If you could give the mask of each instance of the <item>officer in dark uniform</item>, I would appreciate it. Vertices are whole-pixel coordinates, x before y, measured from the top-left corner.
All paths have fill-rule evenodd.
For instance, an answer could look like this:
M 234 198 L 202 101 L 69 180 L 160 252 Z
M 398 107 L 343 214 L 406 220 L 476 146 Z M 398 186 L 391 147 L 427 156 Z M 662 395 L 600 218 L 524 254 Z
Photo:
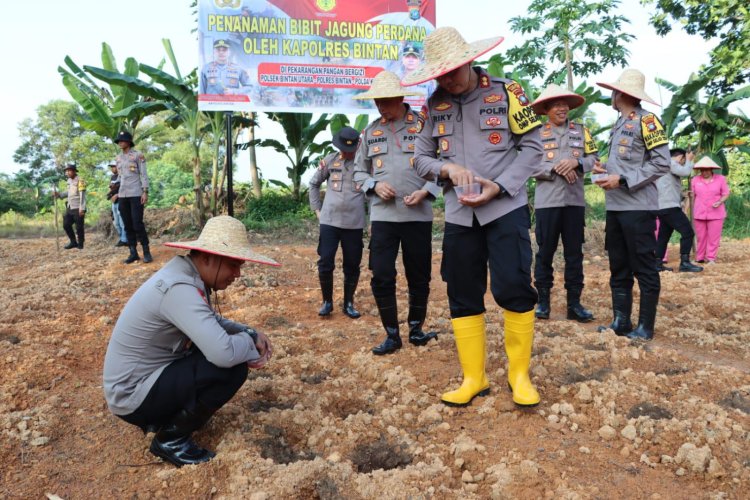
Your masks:
M 405 96 L 415 94 L 401 86 L 397 74 L 384 70 L 374 78 L 368 91 L 357 95 L 353 99 L 374 99 L 381 116 L 366 127 L 355 160 L 355 182 L 360 182 L 370 201 L 372 226 L 370 244 L 370 267 L 373 273 L 371 287 L 386 334 L 385 340 L 371 351 L 377 356 L 394 352 L 402 347 L 398 320 L 396 292 L 396 262 L 400 247 L 409 290 L 409 343 L 421 347 L 437 336 L 434 332 L 427 333 L 422 330 L 426 317 L 431 278 L 432 228 L 433 213 L 431 203 L 439 194 L 438 186 L 432 182 L 427 182 L 414 171 L 413 160 L 414 143 L 417 132 L 417 116 L 404 101 Z
M 116 137 L 115 141 L 122 151 L 116 158 L 117 172 L 120 179 L 120 188 L 118 194 L 119 209 L 125 226 L 130 254 L 123 262 L 129 264 L 140 259 L 137 250 L 137 242 L 141 241 L 145 264 L 154 261 L 150 252 L 148 235 L 143 221 L 144 209 L 148 200 L 149 182 L 144 154 L 134 149 L 133 137 L 130 133 L 123 131 Z
M 318 272 L 323 299 L 323 303 L 318 313 L 321 316 L 329 316 L 333 309 L 333 273 L 335 266 L 335 255 L 340 242 L 343 254 L 344 292 L 343 312 L 352 319 L 360 318 L 360 313 L 354 308 L 353 301 L 359 278 L 363 247 L 363 229 L 365 225 L 365 197 L 360 185 L 354 182 L 354 163 L 355 153 L 359 140 L 359 132 L 351 127 L 343 127 L 333 136 L 333 144 L 340 152 L 331 153 L 320 161 L 318 168 L 309 182 L 309 195 L 310 207 L 316 214 L 320 222 L 320 231 L 318 249 Z M 324 200 L 320 201 L 320 187 L 323 182 L 328 182 Z
M 502 36 L 468 44 L 454 27 L 440 27 L 425 38 L 425 63 L 401 83 L 409 85 L 436 78 L 438 86 L 421 112 L 420 131 L 416 141 L 415 170 L 425 179 L 439 178 L 445 182 L 445 228 L 441 274 L 447 285 L 454 335 L 464 378 L 460 388 L 443 394 L 441 399 L 445 404 L 461 406 L 469 404 L 475 396 L 488 394 L 489 382 L 485 372 L 486 349 L 484 296 L 486 292 L 488 265 L 493 297 L 504 310 L 505 347 L 508 358 L 508 381 L 516 404 L 528 406 L 538 404 L 541 398 L 528 377 L 534 333 L 534 309 L 538 294 L 531 284 L 531 265 L 530 218 L 526 188 L 527 180 L 538 171 L 542 162 L 542 146 L 536 129 L 540 124 L 521 86 L 513 81 L 492 77 L 481 68 L 472 68 L 471 61 L 498 45 Z M 466 188 L 476 183 L 481 184 L 481 193 L 459 197 L 453 187 Z
M 117 173 L 117 162 L 112 162 L 109 166 L 111 171 L 111 175 L 109 187 L 109 191 L 106 198 L 112 202 L 112 208 L 113 224 L 118 236 L 118 242 L 114 245 L 117 247 L 128 246 L 127 236 L 122 217 L 119 210 L 119 200 L 118 202 L 120 183 L 119 176 Z
M 85 181 L 78 176 L 76 163 L 68 163 L 64 169 L 67 179 L 67 189 L 66 193 L 55 193 L 58 198 L 67 198 L 66 207 L 66 211 L 63 217 L 63 227 L 70 241 L 64 248 L 69 249 L 77 248 L 84 249 L 85 233 L 84 223 L 86 208 L 86 186 Z M 75 224 L 75 233 L 72 229 Z
M 606 165 L 595 165 L 593 173 L 609 175 L 594 182 L 605 190 L 606 208 L 605 246 L 609 257 L 613 315 L 613 322 L 608 326 L 618 335 L 632 339 L 649 340 L 653 338 L 656 314 L 660 291 L 660 278 L 656 263 L 655 213 L 658 209 L 658 194 L 656 180 L 670 172 L 670 156 L 666 132 L 657 116 L 641 108 L 641 101 L 657 104 L 645 92 L 645 75 L 636 69 L 626 69 L 615 83 L 596 83 L 600 86 L 612 90 L 612 105 L 620 114 L 611 132 L 609 146 L 609 155 Z M 640 291 L 639 325 L 633 330 L 631 319 L 634 277 L 638 280 Z
M 245 70 L 238 65 L 229 61 L 230 53 L 230 45 L 225 39 L 218 39 L 213 43 L 214 61 L 204 66 L 201 72 L 200 82 L 201 94 L 219 94 L 224 95 L 247 94 L 250 90 L 251 81 L 249 76 Z
M 534 200 L 536 220 L 535 230 L 538 249 L 535 262 L 535 285 L 540 296 L 535 314 L 538 319 L 548 319 L 550 315 L 550 294 L 553 283 L 553 259 L 561 237 L 563 242 L 565 265 L 565 286 L 567 293 L 567 318 L 587 323 L 595 318 L 579 301 L 584 286 L 583 255 L 585 216 L 585 207 L 583 175 L 590 171 L 598 158 L 596 145 L 587 128 L 568 119 L 568 112 L 584 104 L 585 98 L 551 83 L 530 106 L 539 115 L 548 115 L 548 121 L 539 129 L 544 151 L 543 172 L 536 176 L 537 181 Z

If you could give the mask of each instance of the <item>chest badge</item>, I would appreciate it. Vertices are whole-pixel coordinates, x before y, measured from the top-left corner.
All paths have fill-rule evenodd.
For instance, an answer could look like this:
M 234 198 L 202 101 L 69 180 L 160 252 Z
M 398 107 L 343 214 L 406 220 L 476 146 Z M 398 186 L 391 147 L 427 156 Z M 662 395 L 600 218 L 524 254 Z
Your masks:
M 502 138 L 500 134 L 496 132 L 492 132 L 488 137 L 489 142 L 494 145 L 498 144 L 501 142 Z
M 378 137 L 383 135 L 383 130 L 377 129 L 373 131 L 371 135 L 374 137 Z
M 450 150 L 450 144 L 448 140 L 446 139 L 442 139 L 440 142 L 440 147 L 442 151 L 446 152 Z
M 484 102 L 487 103 L 495 103 L 503 100 L 503 96 L 498 94 L 491 94 L 491 95 L 484 97 Z
M 445 129 L 445 124 L 441 123 L 439 124 L 438 125 L 438 133 L 442 135 L 443 134 L 445 134 L 446 128 Z
M 494 116 L 487 118 L 485 121 L 486 125 L 491 126 L 498 126 L 501 124 L 501 120 L 499 117 Z
M 381 168 L 383 167 L 383 163 L 382 159 L 377 159 L 375 163 L 376 167 L 377 168 Z
M 444 111 L 451 108 L 452 106 L 452 104 L 444 102 L 436 105 L 434 108 L 437 111 Z

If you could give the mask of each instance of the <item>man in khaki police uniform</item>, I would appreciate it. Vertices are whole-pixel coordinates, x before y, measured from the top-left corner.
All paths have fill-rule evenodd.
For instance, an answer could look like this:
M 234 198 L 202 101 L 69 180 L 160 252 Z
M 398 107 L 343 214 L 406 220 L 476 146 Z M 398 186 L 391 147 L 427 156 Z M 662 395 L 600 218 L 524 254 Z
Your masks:
M 150 252 L 149 241 L 145 226 L 143 221 L 144 209 L 148 200 L 149 182 L 144 154 L 134 149 L 133 137 L 130 133 L 123 131 L 116 137 L 115 142 L 120 148 L 122 152 L 116 158 L 117 170 L 120 180 L 120 188 L 118 194 L 119 208 L 125 227 L 130 254 L 123 262 L 129 264 L 140 259 L 137 250 L 137 241 L 141 241 L 145 263 L 150 263 L 153 259 Z
M 329 154 L 319 162 L 318 168 L 309 182 L 309 200 L 311 209 L 315 212 L 320 222 L 320 231 L 318 247 L 318 273 L 323 299 L 323 303 L 318 313 L 321 316 L 329 316 L 333 309 L 333 273 L 335 266 L 335 255 L 340 242 L 343 255 L 344 287 L 343 312 L 352 319 L 360 318 L 360 314 L 354 307 L 353 301 L 360 274 L 360 266 L 363 248 L 363 230 L 365 223 L 365 197 L 360 185 L 354 182 L 354 159 L 359 140 L 359 132 L 351 127 L 344 127 L 333 136 L 333 144 L 340 151 Z M 320 187 L 323 182 L 327 183 L 324 201 L 320 200 Z
M 77 166 L 73 163 L 68 163 L 64 170 L 66 176 L 67 188 L 66 193 L 56 193 L 57 198 L 67 198 L 66 209 L 63 219 L 63 227 L 70 241 L 64 248 L 69 249 L 77 248 L 84 249 L 85 233 L 84 223 L 86 208 L 86 184 L 80 177 L 77 172 Z M 75 233 L 72 226 L 75 225 Z
M 249 92 L 251 83 L 250 77 L 243 68 L 229 60 L 231 48 L 228 42 L 223 39 L 218 39 L 213 43 L 214 60 L 203 67 L 200 80 L 201 94 L 211 94 L 226 95 L 245 94 Z
M 438 86 L 421 113 L 419 134 L 416 141 L 415 167 L 418 174 L 427 179 L 439 178 L 447 183 L 444 190 L 446 219 L 441 274 L 447 285 L 454 335 L 464 378 L 459 389 L 442 394 L 444 404 L 462 406 L 470 403 L 475 396 L 488 394 L 489 382 L 485 372 L 486 349 L 484 296 L 486 291 L 488 264 L 493 298 L 504 310 L 505 347 L 509 362 L 508 381 L 516 404 L 530 406 L 538 403 L 541 398 L 528 377 L 534 331 L 534 309 L 538 294 L 531 284 L 531 265 L 530 218 L 526 188 L 527 180 L 539 170 L 542 162 L 542 147 L 537 128 L 540 124 L 521 86 L 513 81 L 492 77 L 481 68 L 473 68 L 470 62 L 500 44 L 502 37 L 467 43 L 454 27 L 441 27 L 425 38 L 425 63 L 401 83 L 409 85 L 436 78 Z M 474 183 L 481 184 L 481 193 L 459 198 L 453 187 L 465 187 Z
M 585 98 L 551 83 L 530 106 L 539 115 L 547 115 L 548 121 L 539 129 L 544 151 L 543 172 L 536 176 L 536 187 L 534 201 L 536 219 L 535 230 L 538 251 L 536 255 L 534 272 L 535 286 L 539 294 L 539 300 L 536 310 L 536 318 L 548 319 L 550 315 L 550 294 L 553 283 L 553 260 L 560 238 L 563 242 L 565 265 L 564 281 L 567 294 L 567 318 L 583 322 L 593 321 L 593 315 L 579 302 L 584 285 L 583 256 L 585 202 L 584 197 L 583 176 L 593 168 L 594 163 L 598 158 L 596 145 L 587 128 L 568 119 L 569 111 L 580 106 L 585 102 Z
M 657 105 L 645 92 L 645 75 L 636 69 L 625 69 L 615 83 L 596 83 L 600 86 L 612 90 L 612 105 L 620 114 L 611 132 L 609 146 L 609 155 L 606 165 L 596 165 L 592 172 L 609 175 L 594 182 L 605 190 L 606 210 L 605 247 L 608 253 L 610 266 L 610 286 L 612 294 L 613 322 L 608 326 L 618 335 L 633 339 L 650 340 L 653 336 L 660 289 L 660 279 L 656 264 L 655 212 L 658 208 L 657 178 L 669 173 L 670 163 L 668 139 L 659 118 L 641 107 L 641 100 Z M 631 319 L 634 277 L 638 280 L 640 291 L 639 325 L 633 330 Z
M 415 94 L 400 85 L 398 75 L 384 70 L 374 78 L 368 91 L 353 97 L 353 99 L 374 99 L 381 116 L 366 127 L 355 160 L 355 182 L 360 183 L 371 204 L 370 266 L 372 273 L 371 288 L 387 335 L 383 343 L 371 350 L 376 356 L 391 353 L 401 348 L 396 295 L 396 261 L 400 245 L 409 291 L 409 343 L 422 347 L 435 337 L 436 333 L 424 333 L 422 329 L 426 316 L 431 276 L 431 248 L 433 214 L 431 204 L 440 191 L 433 182 L 426 182 L 414 171 L 413 160 L 414 142 L 417 132 L 417 116 L 404 101 L 404 96 Z

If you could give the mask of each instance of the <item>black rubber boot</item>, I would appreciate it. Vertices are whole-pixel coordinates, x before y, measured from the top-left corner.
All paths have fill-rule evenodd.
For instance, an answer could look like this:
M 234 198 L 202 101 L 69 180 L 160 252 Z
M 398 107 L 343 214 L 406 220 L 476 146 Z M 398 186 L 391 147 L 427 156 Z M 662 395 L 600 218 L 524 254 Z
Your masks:
M 132 263 L 136 261 L 140 260 L 140 258 L 137 251 L 137 248 L 136 244 L 129 244 L 129 248 L 130 252 L 129 256 L 123 261 L 123 263 L 128 264 Z
M 642 293 L 640 299 L 639 321 L 637 327 L 626 335 L 630 340 L 651 340 L 654 335 L 654 330 L 659 294 L 655 294 L 651 293 L 647 294 Z
M 550 305 L 550 295 L 551 289 L 547 288 L 538 288 L 538 301 L 537 306 L 535 312 L 535 317 L 538 319 L 549 319 L 551 306 Z
M 146 263 L 150 263 L 154 260 L 150 252 L 150 248 L 148 243 L 144 244 L 142 244 L 143 254 L 143 262 Z
M 375 297 L 382 323 L 387 335 L 386 339 L 378 346 L 372 349 L 373 354 L 378 355 L 383 355 L 395 352 L 402 347 L 402 342 L 400 336 L 398 320 L 397 303 L 395 295 L 384 297 Z
M 409 341 L 412 345 L 419 346 L 424 346 L 432 339 L 437 339 L 437 333 L 433 332 L 424 332 L 422 329 L 426 316 L 428 296 L 416 296 L 409 293 L 409 311 L 408 315 L 409 337 Z
M 67 249 L 65 250 L 70 249 L 78 248 L 78 245 L 76 241 L 72 240 L 62 248 Z
M 567 319 L 571 320 L 575 320 L 582 323 L 587 323 L 593 320 L 594 318 L 593 314 L 580 303 L 580 300 L 582 289 L 569 289 L 567 292 Z
M 173 417 L 171 422 L 161 428 L 155 435 L 150 446 L 151 453 L 173 464 L 178 467 L 206 462 L 215 457 L 215 453 L 199 446 L 191 439 L 192 433 L 205 425 L 215 411 L 199 404 L 194 411 L 181 410 Z
M 343 310 L 344 314 L 353 319 L 358 319 L 361 315 L 354 307 L 353 302 L 354 296 L 358 283 L 359 276 L 354 277 L 344 276 L 344 295 Z
M 318 312 L 319 316 L 329 316 L 333 310 L 332 295 L 333 297 L 333 272 L 328 272 L 324 273 L 319 273 L 319 278 L 323 301 L 321 306 Z
M 695 265 L 690 262 L 690 258 L 689 254 L 682 254 L 680 263 L 679 268 L 679 272 L 699 272 L 703 271 L 703 267 Z
M 118 240 L 118 242 L 113 246 L 117 247 L 128 246 L 127 242 L 124 242 L 120 240 Z
M 84 248 L 84 240 L 79 238 L 77 248 L 81 250 Z
M 665 266 L 662 258 L 660 257 L 656 257 L 656 265 L 657 271 L 662 272 L 668 271 L 671 272 L 673 271 L 673 268 Z
M 613 322 L 608 326 L 599 326 L 597 330 L 600 332 L 611 328 L 618 336 L 625 336 L 633 330 L 631 319 L 632 309 L 632 289 L 620 289 L 612 288 Z

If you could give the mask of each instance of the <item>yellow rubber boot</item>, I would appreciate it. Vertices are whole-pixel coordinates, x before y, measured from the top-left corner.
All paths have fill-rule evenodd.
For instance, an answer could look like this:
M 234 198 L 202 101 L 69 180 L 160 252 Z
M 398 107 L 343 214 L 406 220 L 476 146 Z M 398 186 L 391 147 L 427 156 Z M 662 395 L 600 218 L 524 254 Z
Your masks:
M 509 363 L 508 372 L 508 381 L 513 394 L 513 400 L 517 405 L 526 406 L 534 406 L 540 402 L 540 396 L 532 384 L 529 377 L 529 370 L 534 334 L 534 309 L 523 313 L 504 311 L 505 329 L 505 348 Z
M 464 406 L 469 405 L 475 396 L 486 396 L 489 392 L 489 383 L 485 371 L 486 349 L 485 322 L 484 314 L 453 319 L 452 323 L 459 360 L 463 373 L 463 381 L 461 386 L 456 390 L 444 393 L 441 397 L 442 402 L 450 406 Z

